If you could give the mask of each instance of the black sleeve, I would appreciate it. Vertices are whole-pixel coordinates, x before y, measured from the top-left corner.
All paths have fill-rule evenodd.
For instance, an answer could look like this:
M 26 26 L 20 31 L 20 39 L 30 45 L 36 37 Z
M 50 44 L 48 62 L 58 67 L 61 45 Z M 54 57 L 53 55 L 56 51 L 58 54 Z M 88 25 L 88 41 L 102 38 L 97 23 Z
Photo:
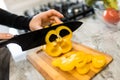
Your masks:
M 4 25 L 15 28 L 20 29 L 30 30 L 29 29 L 29 23 L 32 18 L 27 17 L 23 16 L 19 16 L 6 11 L 0 8 L 0 24 Z

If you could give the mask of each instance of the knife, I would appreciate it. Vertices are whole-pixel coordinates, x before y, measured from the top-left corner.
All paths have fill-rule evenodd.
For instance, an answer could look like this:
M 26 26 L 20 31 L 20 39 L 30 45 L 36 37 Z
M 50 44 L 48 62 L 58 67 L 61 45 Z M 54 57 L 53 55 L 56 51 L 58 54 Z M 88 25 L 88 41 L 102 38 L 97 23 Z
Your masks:
M 66 26 L 72 30 L 72 33 L 74 31 L 82 25 L 82 22 L 78 21 L 70 21 L 68 22 L 62 23 L 51 27 L 45 28 L 38 30 L 29 32 L 19 35 L 15 36 L 12 38 L 8 40 L 0 42 L 0 47 L 6 46 L 7 44 L 11 43 L 15 43 L 21 46 L 21 47 L 23 51 L 31 49 L 42 45 L 46 44 L 45 39 L 45 37 L 48 31 L 49 33 L 50 30 L 54 30 L 58 27 L 62 26 Z M 64 31 L 64 34 L 63 32 L 62 37 L 68 34 Z M 55 38 L 57 37 L 52 37 Z M 52 40 L 54 40 L 53 38 Z

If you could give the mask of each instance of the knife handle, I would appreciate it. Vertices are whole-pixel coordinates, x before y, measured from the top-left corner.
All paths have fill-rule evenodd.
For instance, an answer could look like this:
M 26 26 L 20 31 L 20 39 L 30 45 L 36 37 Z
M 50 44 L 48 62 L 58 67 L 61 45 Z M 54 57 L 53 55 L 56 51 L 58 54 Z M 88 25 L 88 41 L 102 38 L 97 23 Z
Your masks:
M 0 48 L 6 46 L 8 44 L 8 40 L 0 40 Z
M 19 35 L 14 35 L 14 37 L 10 39 L 6 40 L 2 39 L 0 39 L 0 47 L 3 47 L 12 42 L 15 43 L 14 40 L 11 40 L 15 37 Z

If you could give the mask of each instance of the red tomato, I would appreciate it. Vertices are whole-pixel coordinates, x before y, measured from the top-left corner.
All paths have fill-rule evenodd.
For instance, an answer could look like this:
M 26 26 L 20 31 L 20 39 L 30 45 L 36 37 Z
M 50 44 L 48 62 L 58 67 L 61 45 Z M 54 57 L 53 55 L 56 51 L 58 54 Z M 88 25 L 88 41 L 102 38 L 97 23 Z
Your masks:
M 120 18 L 119 13 L 120 12 L 112 8 L 109 8 L 105 10 L 103 16 L 106 21 L 110 23 L 114 24 L 118 22 L 119 22 Z

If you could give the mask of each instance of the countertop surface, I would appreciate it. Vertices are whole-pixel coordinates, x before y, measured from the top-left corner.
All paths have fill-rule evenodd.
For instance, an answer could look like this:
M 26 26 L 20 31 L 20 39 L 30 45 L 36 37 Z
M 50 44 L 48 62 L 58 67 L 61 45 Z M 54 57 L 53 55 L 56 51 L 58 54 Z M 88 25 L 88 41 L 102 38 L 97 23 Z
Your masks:
M 120 68 L 119 70 L 120 62 L 120 31 L 118 26 L 118 28 L 114 27 L 111 28 L 105 24 L 100 20 L 94 16 L 92 16 L 79 20 L 83 22 L 83 25 L 77 30 L 73 33 L 73 41 L 75 41 L 90 47 L 99 51 L 103 52 L 112 56 L 113 57 L 113 61 L 101 72 L 95 76 L 92 80 L 120 80 L 120 76 L 119 78 L 120 72 Z M 10 80 L 44 80 L 44 79 L 40 73 L 28 62 L 30 61 L 24 60 L 20 61 L 16 63 L 11 57 L 10 70 Z

